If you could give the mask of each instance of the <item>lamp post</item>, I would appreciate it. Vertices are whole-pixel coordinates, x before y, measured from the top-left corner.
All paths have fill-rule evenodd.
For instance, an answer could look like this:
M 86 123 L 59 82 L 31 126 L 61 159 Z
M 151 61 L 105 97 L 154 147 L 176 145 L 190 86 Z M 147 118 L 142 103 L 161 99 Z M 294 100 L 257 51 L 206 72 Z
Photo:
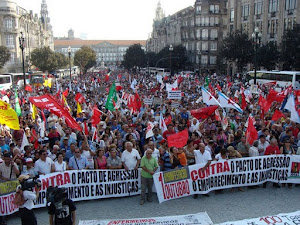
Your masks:
M 255 43 L 255 63 L 254 67 L 255 65 L 254 78 L 254 85 L 258 84 L 257 83 L 256 81 L 257 73 L 257 53 L 259 42 L 260 44 L 260 40 L 262 36 L 262 35 L 258 27 L 255 27 L 255 29 L 252 35 L 253 40 Z
M 68 50 L 69 60 L 69 64 L 70 76 L 70 82 L 71 80 L 71 48 L 69 45 Z
M 198 69 L 199 77 L 201 77 L 201 50 L 198 50 L 198 61 L 199 59 Z
M 24 86 L 24 90 L 26 90 L 26 83 L 25 68 L 24 52 L 25 46 L 25 39 L 23 33 L 24 32 L 19 33 L 22 35 L 19 38 L 19 46 L 22 52 L 22 60 L 23 72 Z
M 172 45 L 169 46 L 170 60 L 170 76 L 172 76 L 172 51 L 174 50 Z

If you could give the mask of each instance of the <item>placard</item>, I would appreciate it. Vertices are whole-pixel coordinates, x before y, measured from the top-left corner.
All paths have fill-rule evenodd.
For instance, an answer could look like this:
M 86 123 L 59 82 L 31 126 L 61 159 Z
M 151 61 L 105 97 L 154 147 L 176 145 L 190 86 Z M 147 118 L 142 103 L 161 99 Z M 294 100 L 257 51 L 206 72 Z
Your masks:
M 145 98 L 144 100 L 144 104 L 147 105 L 152 105 L 153 103 L 153 98 Z
M 182 95 L 181 97 L 181 91 L 179 90 L 175 90 L 177 91 L 168 91 L 168 97 L 166 98 L 171 99 L 181 99 Z

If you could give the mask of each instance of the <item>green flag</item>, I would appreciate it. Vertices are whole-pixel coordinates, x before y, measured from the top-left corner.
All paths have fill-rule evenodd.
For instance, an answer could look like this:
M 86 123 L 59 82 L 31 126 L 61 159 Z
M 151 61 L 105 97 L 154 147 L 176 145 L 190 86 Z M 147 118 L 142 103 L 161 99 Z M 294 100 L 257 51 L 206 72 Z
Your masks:
M 17 116 L 22 116 L 22 114 L 19 102 L 18 93 L 17 95 L 17 90 L 15 90 L 15 110 L 17 114 Z
M 109 110 L 111 111 L 115 111 L 115 106 L 118 100 L 116 89 L 116 86 L 114 81 L 109 91 L 109 93 L 105 107 Z
M 209 78 L 207 77 L 206 76 L 205 81 L 204 87 L 206 90 L 209 86 Z

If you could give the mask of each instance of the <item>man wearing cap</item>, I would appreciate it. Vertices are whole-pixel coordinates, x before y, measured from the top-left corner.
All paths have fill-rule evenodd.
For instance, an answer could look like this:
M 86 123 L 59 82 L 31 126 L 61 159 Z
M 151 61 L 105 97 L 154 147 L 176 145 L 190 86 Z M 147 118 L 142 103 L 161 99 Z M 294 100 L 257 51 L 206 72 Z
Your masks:
M 29 175 L 20 175 L 20 177 L 18 179 L 21 185 L 18 186 L 16 191 L 20 190 L 19 189 L 23 191 L 23 195 L 25 202 L 23 205 L 19 206 L 19 214 L 21 219 L 22 225 L 37 225 L 37 222 L 36 217 L 33 210 L 34 206 L 34 201 L 38 200 L 40 188 L 41 187 L 35 186 L 35 188 L 37 191 L 35 194 L 33 191 L 27 190 L 23 190 L 22 187 L 22 183 L 26 180 L 30 178 Z
M 0 180 L 5 181 L 16 179 L 16 178 L 20 173 L 20 172 L 16 163 L 14 163 L 10 155 L 11 154 L 5 153 L 4 156 L 4 163 L 1 163 L 0 166 Z
M 37 175 L 36 171 L 34 167 L 34 163 L 32 158 L 27 158 L 23 167 L 22 173 L 20 174 L 25 175 L 29 175 L 31 177 L 35 177 Z

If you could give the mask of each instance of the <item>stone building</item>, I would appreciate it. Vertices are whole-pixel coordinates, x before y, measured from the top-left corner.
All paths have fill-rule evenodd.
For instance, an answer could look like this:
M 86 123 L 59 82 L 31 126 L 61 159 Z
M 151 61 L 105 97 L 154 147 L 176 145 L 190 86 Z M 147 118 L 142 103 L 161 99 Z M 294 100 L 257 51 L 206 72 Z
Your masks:
M 96 53 L 97 58 L 96 59 L 97 65 L 101 65 L 103 62 L 107 66 L 119 66 L 123 60 L 126 51 L 131 45 L 136 44 L 141 44 L 143 50 L 147 50 L 145 49 L 146 41 L 144 40 L 95 40 L 67 39 L 55 39 L 54 42 L 54 48 L 56 52 L 64 53 L 68 57 L 68 47 L 71 46 L 71 54 L 73 58 L 75 53 L 75 52 L 79 50 L 84 45 L 91 47 Z
M 30 70 L 31 63 L 30 60 L 30 54 L 34 49 L 43 47 L 48 46 L 52 49 L 54 49 L 53 35 L 52 28 L 50 24 L 50 19 L 48 15 L 47 5 L 45 0 L 42 1 L 41 8 L 41 15 L 35 14 L 34 15 L 32 11 L 28 11 L 18 5 L 15 0 L 0 0 L 0 45 L 6 46 L 10 50 L 11 56 L 10 61 L 6 63 L 5 68 L 2 70 L 5 72 L 22 72 L 22 53 L 20 48 L 19 39 L 22 31 L 25 41 L 25 46 L 24 53 L 25 65 L 26 71 Z
M 187 54 L 188 59 L 194 69 L 202 68 L 202 72 L 214 72 L 217 66 L 217 55 L 224 31 L 226 29 L 227 15 L 226 0 L 196 0 L 195 5 L 186 8 L 170 16 L 161 18 L 157 16 L 156 17 L 153 22 L 153 30 L 151 36 L 147 41 L 147 51 L 152 51 L 157 53 L 165 47 L 171 45 L 182 45 L 186 48 L 188 55 Z M 156 11 L 156 15 L 163 15 L 158 13 L 159 11 L 163 11 L 159 2 Z

